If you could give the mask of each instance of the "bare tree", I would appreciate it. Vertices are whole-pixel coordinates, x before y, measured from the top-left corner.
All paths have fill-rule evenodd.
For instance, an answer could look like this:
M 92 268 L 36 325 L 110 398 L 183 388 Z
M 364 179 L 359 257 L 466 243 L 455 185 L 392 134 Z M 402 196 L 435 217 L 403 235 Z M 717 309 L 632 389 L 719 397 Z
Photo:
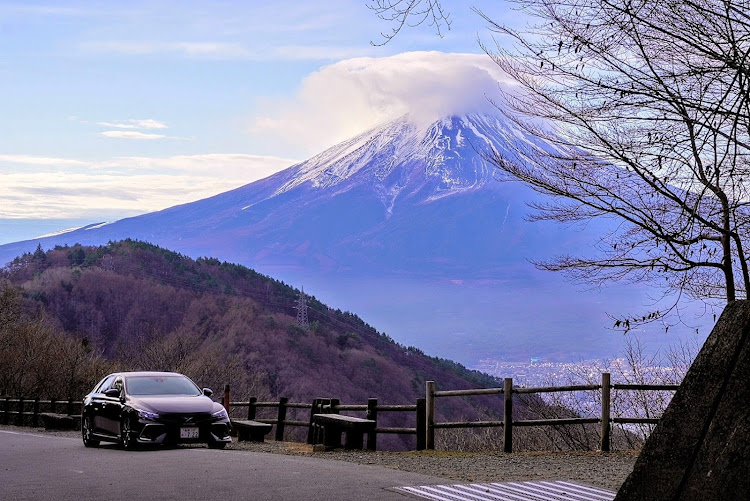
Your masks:
M 746 246 L 750 231 L 748 179 L 750 146 L 750 3 L 746 0 L 510 0 L 533 21 L 522 32 L 496 22 L 477 10 L 492 30 L 494 44 L 480 44 L 498 65 L 519 83 L 520 92 L 502 93 L 502 107 L 509 117 L 542 140 L 513 152 L 491 152 L 487 156 L 508 179 L 519 180 L 550 197 L 549 202 L 537 204 L 532 219 L 584 224 L 594 218 L 612 218 L 614 230 L 602 236 L 589 257 L 562 255 L 537 265 L 543 269 L 561 271 L 574 279 L 598 286 L 622 279 L 655 284 L 669 299 L 664 310 L 617 318 L 614 326 L 629 330 L 634 323 L 660 319 L 687 297 L 715 305 L 748 297 L 750 278 Z
M 449 14 L 442 6 L 440 0 L 372 0 L 367 3 L 367 7 L 374 11 L 379 18 L 392 24 L 389 32 L 382 32 L 383 42 L 370 42 L 374 45 L 384 45 L 394 38 L 406 26 L 413 27 L 426 23 L 435 29 L 438 35 L 442 37 L 444 29 L 450 30 L 451 23 Z
M 88 340 L 70 337 L 56 330 L 53 323 L 43 314 L 28 316 L 23 313 L 22 300 L 22 290 L 0 281 L 0 394 L 21 397 L 37 396 L 42 398 L 79 397 L 89 390 L 99 377 L 112 368 L 112 364 L 102 358 L 100 354 L 90 349 Z

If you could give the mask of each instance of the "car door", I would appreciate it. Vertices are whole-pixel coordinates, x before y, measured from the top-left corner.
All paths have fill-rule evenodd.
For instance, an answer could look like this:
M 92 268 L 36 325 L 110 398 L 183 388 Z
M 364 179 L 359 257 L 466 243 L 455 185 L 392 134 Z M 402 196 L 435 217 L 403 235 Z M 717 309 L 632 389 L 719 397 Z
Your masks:
M 124 394 L 124 388 L 122 376 L 117 376 L 109 389 L 115 389 L 119 390 L 118 396 L 108 396 L 102 393 L 102 405 L 100 413 L 101 425 L 104 432 L 110 435 L 119 435 L 120 429 L 120 418 L 123 406 L 122 401 Z
M 98 434 L 110 434 L 106 427 L 106 423 L 103 414 L 106 407 L 109 403 L 109 398 L 103 393 L 110 388 L 116 379 L 116 375 L 111 375 L 103 380 L 91 394 L 91 401 L 89 405 L 90 411 L 90 416 L 92 417 L 93 431 Z

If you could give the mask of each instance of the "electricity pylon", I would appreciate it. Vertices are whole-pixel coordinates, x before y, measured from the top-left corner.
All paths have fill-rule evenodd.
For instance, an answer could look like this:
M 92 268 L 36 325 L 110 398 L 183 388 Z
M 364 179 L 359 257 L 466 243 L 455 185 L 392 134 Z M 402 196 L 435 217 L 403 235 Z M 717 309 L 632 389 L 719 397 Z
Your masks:
M 303 286 L 299 295 L 296 308 L 297 310 L 297 321 L 299 326 L 306 330 L 307 330 L 309 326 L 306 295 L 304 292 Z

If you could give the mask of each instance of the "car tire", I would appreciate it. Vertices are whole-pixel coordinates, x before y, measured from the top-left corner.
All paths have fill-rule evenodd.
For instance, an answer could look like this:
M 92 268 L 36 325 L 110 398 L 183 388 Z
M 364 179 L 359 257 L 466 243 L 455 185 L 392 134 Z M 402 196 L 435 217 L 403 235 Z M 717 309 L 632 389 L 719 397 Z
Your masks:
M 120 444 L 124 450 L 133 450 L 137 448 L 137 442 L 133 434 L 130 416 L 124 416 L 121 421 Z
M 211 440 L 207 442 L 207 444 L 209 449 L 224 449 L 226 445 L 226 442 L 222 442 Z
M 92 421 L 91 416 L 85 416 L 82 421 L 81 429 L 82 431 L 82 437 L 83 443 L 85 447 L 97 447 L 100 442 L 92 438 L 93 429 L 93 425 Z

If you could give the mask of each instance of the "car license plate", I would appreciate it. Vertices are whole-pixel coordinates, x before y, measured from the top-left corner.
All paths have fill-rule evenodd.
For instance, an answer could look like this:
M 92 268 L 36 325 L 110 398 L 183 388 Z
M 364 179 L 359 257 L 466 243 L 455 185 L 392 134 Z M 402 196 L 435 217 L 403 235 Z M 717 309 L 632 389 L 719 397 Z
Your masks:
M 187 439 L 199 438 L 199 427 L 181 427 L 180 432 L 180 438 Z

